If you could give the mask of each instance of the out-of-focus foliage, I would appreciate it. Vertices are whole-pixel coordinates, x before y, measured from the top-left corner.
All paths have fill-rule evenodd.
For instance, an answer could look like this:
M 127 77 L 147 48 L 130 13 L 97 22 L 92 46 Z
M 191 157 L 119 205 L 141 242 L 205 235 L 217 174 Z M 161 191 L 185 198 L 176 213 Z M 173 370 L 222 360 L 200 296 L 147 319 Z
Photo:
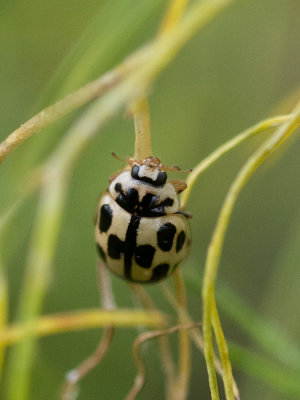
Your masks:
M 299 33 L 300 3 L 296 0 L 263 0 L 259 2 L 239 0 L 189 43 L 156 82 L 150 97 L 153 143 L 153 151 L 168 164 L 177 163 L 184 168 L 192 167 L 217 146 L 243 129 L 268 116 L 289 111 L 297 98 L 293 95 L 300 86 L 300 58 Z M 155 0 L 86 1 L 82 2 L 50 0 L 46 2 L 35 0 L 0 2 L 0 34 L 1 140 L 34 113 L 111 68 L 124 57 L 155 34 L 167 2 Z M 220 279 L 258 315 L 249 324 L 258 336 L 260 318 L 273 321 L 273 329 L 281 331 L 277 335 L 293 342 L 300 336 L 299 315 L 300 253 L 299 249 L 300 211 L 300 166 L 299 162 L 300 140 L 295 136 L 260 169 L 244 190 L 233 215 L 221 262 Z M 93 236 L 93 215 L 99 193 L 105 189 L 109 175 L 120 168 L 120 164 L 109 155 L 113 151 L 123 158 L 134 151 L 133 121 L 121 115 L 108 124 L 80 158 L 72 178 L 55 260 L 55 271 L 44 309 L 45 313 L 96 306 L 98 302 L 95 265 L 96 259 Z M 220 161 L 200 179 L 193 192 L 187 209 L 193 213 L 192 225 L 194 242 L 193 253 L 183 269 L 201 278 L 204 259 L 217 214 L 228 186 L 242 163 L 261 141 L 258 136 Z M 45 338 L 39 342 L 32 378 L 31 399 L 55 398 L 64 374 L 94 349 L 100 333 L 96 330 Z M 255 369 L 255 354 L 265 357 L 269 364 L 257 363 L 260 373 L 252 374 L 237 361 L 233 366 L 243 399 L 272 399 L 276 400 L 298 398 L 283 386 L 274 385 L 267 370 L 278 353 L 278 348 L 268 352 L 247 330 L 239 319 L 221 311 L 226 337 L 253 352 L 252 369 Z M 128 391 L 135 374 L 131 353 L 131 343 L 137 332 L 119 330 L 108 354 L 100 366 L 82 382 L 82 398 L 121 398 Z M 47 155 L 69 126 L 74 114 L 34 137 L 10 155 L 0 168 L 0 210 L 1 214 L 16 196 L 30 168 Z M 29 234 L 34 216 L 36 200 L 27 201 L 1 239 L 1 256 L 7 268 L 10 297 L 10 319 L 13 319 L 22 278 Z M 163 376 L 157 365 L 159 361 L 158 350 L 153 342 L 146 349 L 149 380 L 142 395 L 143 399 L 162 398 Z M 190 399 L 209 399 L 205 365 L 201 355 L 194 352 Z M 132 307 L 132 298 L 124 282 L 113 277 L 113 286 L 118 305 Z M 192 290 L 188 293 L 191 312 L 197 321 L 201 318 L 200 284 L 198 293 Z M 149 290 L 161 307 L 167 308 L 159 287 L 153 285 Z M 282 368 L 284 380 L 289 367 L 297 374 L 293 361 L 286 363 L 276 361 L 276 371 Z M 230 296 L 223 291 L 223 296 L 230 302 Z M 233 361 L 239 356 L 236 346 Z

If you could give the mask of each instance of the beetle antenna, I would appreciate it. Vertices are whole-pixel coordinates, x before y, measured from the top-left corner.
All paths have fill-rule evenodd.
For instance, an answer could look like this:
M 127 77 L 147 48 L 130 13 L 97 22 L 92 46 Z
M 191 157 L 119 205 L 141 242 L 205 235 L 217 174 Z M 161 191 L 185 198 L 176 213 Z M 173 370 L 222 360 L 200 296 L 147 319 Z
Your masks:
M 112 152 L 111 155 L 116 159 L 120 161 L 125 162 L 125 160 L 119 158 L 116 154 L 117 153 Z
M 188 173 L 192 172 L 192 169 L 190 169 L 184 170 L 180 168 L 180 167 L 176 165 L 173 165 L 169 167 L 168 166 L 164 166 L 164 170 L 166 171 L 175 172 L 181 172 Z

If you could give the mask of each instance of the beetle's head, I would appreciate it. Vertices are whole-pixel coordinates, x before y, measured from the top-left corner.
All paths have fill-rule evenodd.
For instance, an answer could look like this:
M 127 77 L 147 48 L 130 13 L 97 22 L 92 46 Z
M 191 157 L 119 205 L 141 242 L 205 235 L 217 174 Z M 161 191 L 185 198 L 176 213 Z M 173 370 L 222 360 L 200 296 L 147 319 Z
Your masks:
M 164 170 L 164 167 L 160 160 L 160 159 L 153 157 L 149 157 L 142 161 L 134 160 L 130 161 L 131 167 L 131 176 L 135 179 L 145 182 L 158 187 L 164 186 L 167 180 L 167 174 Z

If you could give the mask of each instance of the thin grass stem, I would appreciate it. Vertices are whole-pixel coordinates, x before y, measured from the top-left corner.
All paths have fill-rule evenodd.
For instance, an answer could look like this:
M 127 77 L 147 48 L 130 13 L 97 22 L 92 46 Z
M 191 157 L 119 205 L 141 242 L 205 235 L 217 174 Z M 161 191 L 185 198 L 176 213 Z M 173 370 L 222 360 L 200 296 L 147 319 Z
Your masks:
M 56 175 L 51 168 L 44 169 L 43 182 L 36 218 L 33 229 L 31 245 L 28 254 L 26 270 L 19 306 L 18 317 L 18 321 L 25 322 L 31 320 L 37 317 L 41 311 L 44 298 L 47 289 L 51 278 L 52 262 L 62 215 L 66 190 L 66 176 L 61 174 L 60 179 L 56 179 Z M 8 398 L 12 400 L 20 398 L 26 398 L 25 393 L 28 391 L 29 371 L 28 365 L 32 363 L 33 355 L 34 341 L 33 336 L 28 336 L 24 342 L 16 346 L 10 355 L 9 372 Z M 18 385 L 14 384 L 17 380 Z
M 134 159 L 143 160 L 152 155 L 151 138 L 151 128 L 149 104 L 147 97 L 145 95 L 134 100 L 130 106 L 129 109 L 133 116 L 135 127 L 135 146 Z M 172 27 L 176 25 L 184 10 L 187 0 L 171 0 L 170 4 L 166 12 L 159 32 L 158 37 L 163 34 L 169 31 Z
M 78 366 L 67 373 L 65 382 L 62 387 L 61 398 L 63 400 L 67 400 L 74 397 L 74 394 L 78 392 L 78 383 L 93 369 L 99 364 L 107 352 L 114 337 L 114 325 L 109 325 L 104 328 L 102 336 L 98 344 L 96 349 L 88 358 L 81 362 Z M 104 310 L 112 310 L 116 308 L 110 280 L 106 266 L 102 260 L 99 260 L 98 265 L 99 290 L 101 297 L 101 305 Z
M 177 380 L 176 385 L 176 391 L 175 395 L 174 400 L 183 400 L 187 398 L 188 394 L 189 382 L 191 371 L 191 360 L 190 345 L 190 341 L 188 333 L 184 330 L 180 330 L 179 335 L 179 367 Z M 179 269 L 177 269 L 174 274 L 175 296 L 180 308 L 186 310 L 187 308 L 187 302 L 185 286 L 184 282 L 180 274 Z M 179 313 L 179 323 L 181 324 L 184 322 Z
M 134 384 L 125 399 L 126 400 L 135 400 L 142 389 L 145 383 L 146 375 L 145 371 L 145 367 L 140 353 L 140 348 L 142 344 L 151 339 L 159 337 L 165 335 L 169 335 L 179 330 L 184 330 L 193 329 L 197 327 L 200 323 L 194 323 L 190 324 L 182 325 L 177 325 L 173 327 L 163 330 L 147 332 L 142 333 L 135 341 L 133 347 L 133 355 L 136 362 L 137 368 L 137 373 Z
M 160 327 L 166 325 L 168 321 L 165 315 L 157 311 L 131 310 L 124 309 L 112 310 L 105 310 L 104 309 L 90 309 L 50 315 L 40 317 L 34 321 L 23 323 L 14 323 L 5 327 L 0 334 L 0 346 L 8 346 L 22 341 L 28 336 L 33 335 L 37 337 L 42 337 L 57 334 L 64 332 L 103 327 L 109 325 L 124 327 L 134 327 L 139 326 Z
M 85 104 L 95 98 L 100 96 L 118 83 L 126 74 L 132 65 L 125 63 L 115 69 L 110 71 L 94 81 L 90 82 L 78 90 L 70 94 L 56 103 L 44 109 L 23 124 L 9 135 L 4 141 L 0 143 L 0 163 L 19 145 L 29 138 L 34 134 L 39 132 L 40 130 Z
M 229 359 L 229 355 L 228 348 L 225 337 L 222 330 L 220 321 L 216 305 L 215 299 L 213 297 L 212 301 L 212 305 L 211 309 L 212 309 L 211 321 L 218 347 L 222 366 L 222 373 L 225 391 L 226 397 L 227 399 L 234 400 L 235 396 L 234 395 L 234 386 L 233 381 L 234 383 L 232 372 L 231 364 Z
M 171 352 L 167 336 L 160 336 L 159 339 L 160 350 L 160 354 L 162 362 L 162 366 L 165 373 L 166 379 L 166 396 L 167 400 L 174 400 L 175 380 L 175 366 L 173 358 Z M 153 301 L 145 289 L 139 284 L 129 284 L 131 289 L 138 298 L 141 303 L 145 309 L 158 311 Z
M 228 141 L 223 144 L 201 161 L 193 170 L 189 175 L 186 182 L 187 186 L 186 190 L 181 194 L 181 203 L 184 208 L 190 196 L 192 190 L 200 175 L 209 167 L 215 162 L 228 152 L 249 138 L 258 134 L 266 130 L 276 126 L 280 125 L 285 122 L 292 118 L 292 115 L 283 115 L 269 118 L 259 122 L 253 126 L 247 129 Z
M 177 399 L 184 399 L 186 395 L 189 378 L 190 359 L 189 354 L 189 340 L 186 332 L 180 333 L 180 366 L 178 383 L 175 383 L 177 387 L 174 392 L 174 369 L 173 362 L 169 348 L 168 340 L 165 337 L 160 340 L 161 355 L 167 379 L 167 398 Z M 142 160 L 152 155 L 151 140 L 151 129 L 149 103 L 146 97 L 140 97 L 131 104 L 130 109 L 133 115 L 135 126 L 135 147 L 134 158 Z M 176 25 L 182 14 L 187 3 L 187 0 L 172 0 L 166 12 L 159 32 L 159 36 L 167 32 Z M 127 399 L 135 398 L 137 394 L 140 390 L 143 384 L 144 367 L 137 356 L 136 357 L 139 373 L 136 380 L 136 383 L 133 388 Z M 186 300 L 185 297 L 184 284 L 178 275 L 177 280 L 175 277 L 177 292 L 180 300 L 184 304 Z
M 115 69 L 79 90 L 63 99 L 58 103 L 42 111 L 25 123 L 19 128 L 8 136 L 0 145 L 0 162 L 21 143 L 51 123 L 99 95 L 99 91 L 103 91 L 110 89 L 114 86 L 119 89 L 118 93 L 122 93 L 124 84 L 132 89 L 130 98 L 128 100 L 127 104 L 144 96 L 148 90 L 153 81 L 158 75 L 172 60 L 178 52 L 195 33 L 205 26 L 219 14 L 225 8 L 231 4 L 234 0 L 207 0 L 195 5 L 188 10 L 180 21 L 167 32 L 163 35 L 158 36 L 148 45 L 143 47 L 134 53 Z M 115 112 L 119 109 L 119 103 L 117 100 Z
M 223 245 L 225 234 L 227 229 L 234 205 L 241 190 L 256 170 L 269 155 L 276 149 L 293 133 L 300 123 L 300 104 L 298 104 L 289 120 L 280 126 L 259 148 L 247 161 L 241 169 L 232 184 L 227 194 L 221 209 L 208 251 L 205 268 L 202 293 L 203 301 L 203 330 L 205 350 L 205 354 L 210 381 L 211 393 L 215 393 L 215 385 L 213 381 L 215 376 L 215 372 L 213 360 L 212 335 L 211 329 L 213 304 L 214 300 L 214 284 L 217 274 Z M 230 384 L 228 378 L 228 374 L 224 374 L 223 377 L 225 386 Z M 219 331 L 218 335 L 223 335 L 221 325 L 214 327 Z M 223 365 L 223 369 L 226 370 L 226 365 Z M 218 350 L 222 353 L 222 347 Z
M 159 32 L 159 36 L 169 31 L 172 27 L 176 25 L 182 16 L 183 13 L 187 5 L 189 0 L 170 0 L 170 4 L 166 12 L 161 24 Z
M 180 306 L 168 287 L 164 282 L 162 286 L 164 294 L 166 298 L 175 311 L 181 316 L 182 321 L 186 324 L 190 324 L 195 322 L 189 314 L 187 310 L 181 307 Z M 199 328 L 189 331 L 190 336 L 196 346 L 201 352 L 204 356 L 204 346 L 203 337 L 201 332 Z M 223 371 L 220 360 L 215 355 L 214 362 L 215 368 L 218 374 L 222 377 Z M 239 390 L 235 381 L 234 380 L 233 384 L 235 399 L 240 400 Z
M 134 159 L 139 160 L 143 160 L 152 155 L 151 138 L 151 125 L 150 116 L 149 105 L 148 101 L 146 97 L 141 97 L 130 106 L 130 110 L 132 114 L 134 119 L 135 131 L 135 144 Z
M 209 22 L 226 6 L 230 4 L 229 0 L 214 0 L 204 2 L 192 8 L 180 22 L 180 23 L 158 40 L 145 47 L 138 54 L 140 67 L 102 98 L 94 102 L 78 121 L 74 125 L 43 170 L 42 187 L 37 217 L 34 228 L 28 260 L 28 265 L 24 287 L 21 297 L 21 303 L 19 315 L 19 320 L 32 322 L 40 312 L 52 269 L 52 261 L 56 244 L 70 173 L 75 161 L 86 145 L 104 123 L 125 105 L 144 94 L 153 80 L 160 72 L 174 57 L 180 49 L 198 30 Z M 30 365 L 32 361 L 34 344 L 33 336 L 29 332 L 23 344 L 17 347 L 12 355 L 10 374 L 11 378 L 9 386 L 9 400 L 15 400 L 21 397 L 26 400 L 28 390 Z M 3 146 L 2 159 L 14 148 L 38 129 L 45 126 L 59 116 L 56 109 L 53 115 L 49 114 L 45 120 L 41 121 L 45 116 L 41 114 L 37 118 L 26 125 L 28 136 L 23 132 L 15 139 Z M 60 103 L 60 108 L 67 104 Z M 14 385 L 17 379 L 19 385 Z M 27 277 L 33 277 L 32 281 Z

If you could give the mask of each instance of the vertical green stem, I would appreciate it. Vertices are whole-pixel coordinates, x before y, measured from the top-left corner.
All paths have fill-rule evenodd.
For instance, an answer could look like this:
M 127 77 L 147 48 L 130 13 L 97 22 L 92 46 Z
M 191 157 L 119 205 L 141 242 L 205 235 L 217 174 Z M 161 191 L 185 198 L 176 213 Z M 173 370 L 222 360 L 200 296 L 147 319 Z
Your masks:
M 212 397 L 215 390 L 215 371 L 212 357 L 213 353 L 212 346 L 212 334 L 211 329 L 214 300 L 214 284 L 216 279 L 225 236 L 234 205 L 241 190 L 256 170 L 270 154 L 282 144 L 294 131 L 300 123 L 300 102 L 295 109 L 291 119 L 278 128 L 272 136 L 266 140 L 252 156 L 247 161 L 241 169 L 236 178 L 233 182 L 227 194 L 221 209 L 208 251 L 207 256 L 204 275 L 202 292 L 203 302 L 203 331 L 205 347 L 205 353 L 210 382 Z M 223 371 L 226 371 L 223 376 L 225 388 L 230 386 L 232 381 L 231 370 L 226 363 L 222 363 Z M 219 339 L 224 335 L 221 326 L 214 319 L 214 327 L 217 331 L 217 335 Z M 220 354 L 225 354 L 224 343 L 220 340 L 217 342 Z M 233 392 L 232 386 L 229 392 Z
M 231 364 L 229 359 L 229 355 L 228 348 L 224 334 L 221 325 L 217 309 L 215 299 L 213 294 L 212 296 L 212 312 L 211 317 L 212 325 L 216 339 L 220 355 L 220 357 L 223 369 L 222 374 L 223 377 L 226 396 L 227 399 L 234 400 L 235 396 L 234 395 L 234 380 L 233 380 Z
M 27 261 L 26 272 L 23 288 L 21 294 L 18 315 L 18 321 L 26 321 L 34 319 L 40 314 L 45 295 L 51 278 L 51 268 L 58 235 L 66 191 L 65 179 L 57 179 L 50 169 L 46 169 L 44 173 L 44 179 L 40 197 L 36 220 L 34 224 L 30 249 Z M 34 355 L 35 338 L 30 335 L 22 342 L 16 345 L 13 349 L 10 358 L 9 366 L 8 399 L 13 400 L 25 399 L 28 398 L 30 371 Z
M 190 339 L 187 330 L 184 329 L 179 332 L 179 368 L 176 386 L 175 396 L 174 400 L 183 400 L 187 399 L 190 375 L 191 364 L 190 343 Z M 177 269 L 174 274 L 175 291 L 176 299 L 181 308 L 186 309 L 187 303 L 185 285 L 183 280 L 178 269 Z M 179 315 L 179 324 L 183 324 L 185 322 L 181 315 Z
M 219 393 L 218 389 L 217 378 L 214 363 L 214 359 L 215 357 L 213 348 L 212 335 L 211 321 L 210 314 L 211 311 L 209 305 L 209 297 L 213 295 L 213 287 L 211 287 L 210 290 L 205 292 L 205 298 L 203 294 L 203 328 L 204 352 L 208 374 L 210 390 L 211 392 L 211 400 L 219 400 Z
M 133 115 L 135 127 L 135 146 L 134 159 L 143 160 L 148 157 L 152 156 L 151 137 L 151 126 L 149 105 L 148 101 L 146 97 L 142 97 L 132 104 L 130 108 Z

